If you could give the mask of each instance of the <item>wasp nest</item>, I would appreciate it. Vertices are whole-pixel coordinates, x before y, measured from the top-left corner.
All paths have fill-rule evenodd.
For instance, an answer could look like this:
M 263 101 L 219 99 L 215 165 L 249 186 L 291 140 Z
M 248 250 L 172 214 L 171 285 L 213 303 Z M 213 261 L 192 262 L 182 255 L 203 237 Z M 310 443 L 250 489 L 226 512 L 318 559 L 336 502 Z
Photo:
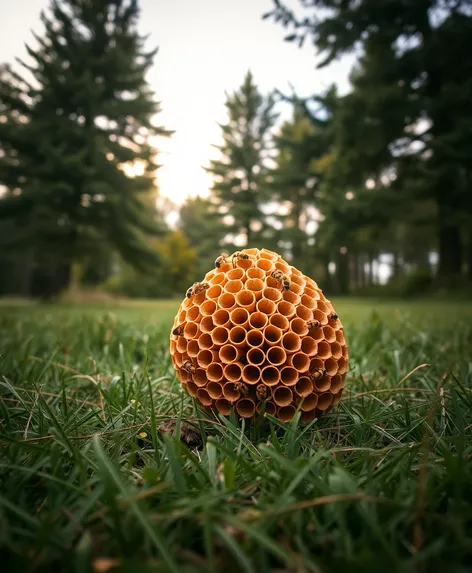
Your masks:
M 196 283 L 190 288 L 175 318 L 171 336 L 170 349 L 173 362 L 179 377 L 189 394 L 197 398 L 204 407 L 218 410 L 222 415 L 229 415 L 232 406 L 240 417 L 250 418 L 262 410 L 284 421 L 291 420 L 299 406 L 302 422 L 308 422 L 339 402 L 343 391 L 348 364 L 348 353 L 342 325 L 331 304 L 324 296 L 317 283 L 286 262 L 277 254 L 269 250 L 247 249 L 232 255 L 221 255 L 216 261 L 216 268 L 208 272 L 201 283 Z

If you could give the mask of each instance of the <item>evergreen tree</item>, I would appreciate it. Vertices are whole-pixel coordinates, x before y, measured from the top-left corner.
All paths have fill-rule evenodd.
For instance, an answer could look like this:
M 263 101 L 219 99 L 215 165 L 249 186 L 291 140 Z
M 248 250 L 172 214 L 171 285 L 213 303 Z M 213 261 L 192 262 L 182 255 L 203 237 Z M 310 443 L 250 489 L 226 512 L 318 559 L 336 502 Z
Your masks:
M 472 70 L 470 58 L 464 58 L 472 49 L 472 17 L 469 0 L 419 0 L 412 2 L 397 0 L 382 3 L 365 0 L 340 2 L 336 0 L 316 0 L 310 4 L 304 3 L 306 12 L 299 17 L 277 0 L 271 15 L 294 29 L 286 40 L 302 42 L 307 35 L 311 36 L 318 50 L 324 57 L 319 66 L 327 65 L 336 58 L 360 46 L 363 54 L 360 64 L 353 77 L 353 91 L 346 100 L 344 122 L 339 133 L 339 169 L 351 183 L 364 184 L 367 177 L 382 178 L 389 169 L 397 175 L 392 189 L 407 190 L 415 196 L 410 197 L 403 193 L 405 211 L 411 209 L 411 200 L 435 202 L 437 245 L 439 256 L 439 276 L 449 280 L 460 273 L 463 267 L 463 237 L 472 226 L 471 160 L 472 156 L 472 85 L 470 79 Z
M 283 124 L 278 135 L 274 139 L 277 148 L 276 165 L 272 172 L 271 188 L 276 192 L 274 196 L 281 205 L 283 214 L 278 216 L 284 225 L 280 234 L 283 242 L 290 245 L 289 255 L 295 265 L 308 269 L 313 266 L 313 243 L 314 227 L 319 189 L 325 175 L 323 160 L 330 154 L 333 143 L 332 132 L 332 118 L 330 108 L 337 100 L 336 90 L 332 87 L 323 98 L 317 98 L 317 110 L 313 111 L 307 102 L 300 100 L 295 96 L 293 100 L 293 119 Z
M 311 158 L 311 152 L 307 140 L 313 133 L 313 127 L 310 120 L 295 106 L 293 119 L 284 123 L 275 139 L 277 150 L 275 161 L 276 165 L 272 173 L 271 187 L 274 191 L 274 197 L 281 205 L 282 209 L 277 216 L 283 223 L 283 228 L 280 234 L 281 241 L 290 244 L 289 253 L 292 264 L 303 267 L 308 238 L 307 225 L 312 219 L 308 211 L 308 207 L 313 204 L 315 193 L 313 175 L 310 170 Z
M 219 214 L 225 218 L 227 233 L 235 237 L 240 235 L 244 236 L 246 245 L 252 245 L 256 238 L 262 236 L 264 227 L 264 216 L 261 207 L 267 197 L 267 189 L 268 159 L 270 155 L 271 130 L 277 117 L 273 110 L 275 101 L 272 95 L 266 97 L 262 96 L 254 83 L 252 74 L 249 70 L 240 89 L 234 93 L 227 96 L 226 107 L 228 111 L 228 123 L 221 125 L 223 136 L 223 144 L 217 147 L 221 153 L 221 158 L 210 162 L 210 167 L 206 170 L 213 175 L 214 181 L 212 188 L 214 201 Z
M 190 244 L 196 249 L 197 253 L 196 273 L 193 282 L 200 280 L 213 265 L 215 260 L 228 247 L 222 242 L 227 232 L 225 226 L 210 200 L 200 197 L 194 198 L 188 198 L 179 211 L 179 220 L 178 227 L 186 236 Z
M 157 261 L 156 254 L 144 240 L 147 235 L 160 233 L 155 206 L 155 152 L 150 143 L 150 137 L 170 133 L 154 125 L 153 118 L 160 109 L 145 79 L 155 54 L 144 49 L 144 38 L 138 34 L 136 26 L 139 12 L 136 0 L 52 0 L 49 14 L 41 14 L 46 33 L 36 37 L 38 48 L 27 47 L 32 64 L 22 63 L 32 77 L 30 83 L 12 69 L 5 69 L 0 78 L 0 105 L 4 121 L 0 123 L 0 182 L 11 191 L 0 200 L 0 221 L 14 221 L 17 232 L 8 245 L 22 252 L 33 249 L 36 264 L 46 268 L 49 279 L 43 290 L 53 295 L 69 283 L 72 263 L 91 252 L 98 242 L 117 250 L 124 259 L 142 268 Z M 134 178 L 130 172 L 136 164 L 140 172 Z

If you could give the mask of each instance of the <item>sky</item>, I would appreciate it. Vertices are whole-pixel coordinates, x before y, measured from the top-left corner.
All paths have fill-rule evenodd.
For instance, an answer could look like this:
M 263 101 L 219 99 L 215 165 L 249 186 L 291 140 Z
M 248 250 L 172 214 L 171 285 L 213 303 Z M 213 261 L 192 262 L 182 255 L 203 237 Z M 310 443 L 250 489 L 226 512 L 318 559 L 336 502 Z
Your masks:
M 246 71 L 250 69 L 261 92 L 266 93 L 276 88 L 289 93 L 291 83 L 299 96 L 306 96 L 321 92 L 335 82 L 343 93 L 348 89 L 348 76 L 353 60 L 347 57 L 322 70 L 317 70 L 314 48 L 307 42 L 301 51 L 296 45 L 282 41 L 287 31 L 273 21 L 261 19 L 262 14 L 272 9 L 272 0 L 140 0 L 141 14 L 138 29 L 143 34 L 149 34 L 148 47 L 159 47 L 154 64 L 147 77 L 163 109 L 158 116 L 158 124 L 175 131 L 171 139 L 159 142 L 159 161 L 163 166 L 158 172 L 157 179 L 161 194 L 180 205 L 187 196 L 207 195 L 212 179 L 203 169 L 218 152 L 211 146 L 220 142 L 221 130 L 217 124 L 225 122 L 225 92 L 233 92 L 241 85 Z M 0 61 L 13 62 L 15 57 L 26 57 L 24 44 L 32 40 L 31 30 L 41 34 L 40 12 L 48 6 L 49 0 L 1 0 L 0 39 Z M 290 117 L 290 107 L 280 105 L 281 119 Z

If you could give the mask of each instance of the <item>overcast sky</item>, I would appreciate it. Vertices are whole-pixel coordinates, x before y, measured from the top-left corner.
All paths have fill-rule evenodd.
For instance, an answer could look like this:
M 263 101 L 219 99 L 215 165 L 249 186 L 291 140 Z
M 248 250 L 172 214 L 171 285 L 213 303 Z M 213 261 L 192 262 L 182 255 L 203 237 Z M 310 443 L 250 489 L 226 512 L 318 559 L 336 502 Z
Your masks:
M 157 175 L 161 193 L 178 202 L 182 202 L 187 195 L 205 194 L 209 186 L 209 176 L 201 169 L 216 152 L 211 146 L 220 140 L 220 129 L 216 123 L 225 121 L 225 91 L 233 91 L 241 85 L 245 72 L 250 68 L 261 91 L 267 92 L 276 87 L 289 93 L 289 83 L 293 84 L 299 95 L 306 96 L 323 90 L 332 83 L 337 83 L 343 92 L 348 88 L 347 76 L 353 61 L 347 58 L 321 71 L 315 69 L 315 51 L 308 43 L 301 51 L 294 45 L 283 42 L 284 29 L 272 21 L 262 21 L 261 15 L 272 8 L 272 0 L 140 0 L 142 10 L 139 27 L 142 34 L 149 34 L 149 47 L 159 46 L 154 66 L 148 78 L 164 111 L 158 115 L 159 123 L 176 132 L 170 141 L 161 143 L 162 154 L 158 157 L 163 166 Z M 42 28 L 39 18 L 40 11 L 48 6 L 48 0 L 0 0 L 0 61 L 12 62 L 16 56 L 25 57 L 24 44 L 32 39 L 31 30 L 42 34 Z M 281 108 L 286 117 L 290 110 Z

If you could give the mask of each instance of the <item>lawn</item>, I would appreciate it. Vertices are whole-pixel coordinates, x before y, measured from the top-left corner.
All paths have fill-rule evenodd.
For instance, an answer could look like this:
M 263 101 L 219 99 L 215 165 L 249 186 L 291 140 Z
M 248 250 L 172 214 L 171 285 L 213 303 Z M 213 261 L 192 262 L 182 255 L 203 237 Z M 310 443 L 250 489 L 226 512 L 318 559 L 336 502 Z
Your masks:
M 344 324 L 350 352 L 350 368 L 345 396 L 339 407 L 308 426 L 260 420 L 251 424 L 209 416 L 180 391 L 168 353 L 168 334 L 178 301 L 46 306 L 19 302 L 0 303 L 0 560 L 2 571 L 112 572 L 237 572 L 402 571 L 468 571 L 472 556 L 472 304 L 449 301 L 391 302 L 344 298 L 333 303 Z M 188 446 L 161 426 L 170 419 L 188 423 L 198 430 L 203 444 L 198 448 Z

